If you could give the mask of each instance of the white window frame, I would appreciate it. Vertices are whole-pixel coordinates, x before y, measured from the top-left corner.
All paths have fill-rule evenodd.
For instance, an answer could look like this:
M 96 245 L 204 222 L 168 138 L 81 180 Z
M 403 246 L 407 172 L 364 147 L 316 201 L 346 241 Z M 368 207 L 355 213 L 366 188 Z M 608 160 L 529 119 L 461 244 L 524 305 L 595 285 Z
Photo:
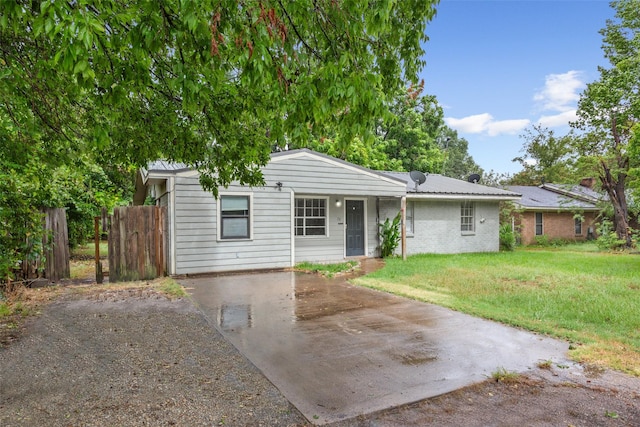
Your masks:
M 475 234 L 476 229 L 475 222 L 475 217 L 476 209 L 475 202 L 466 200 L 460 204 L 460 230 L 463 235 L 471 235 Z M 470 229 L 467 229 L 466 226 L 470 226 Z M 470 219 L 466 222 L 465 219 Z
M 301 195 L 299 196 L 295 196 L 294 201 L 294 207 L 293 220 L 294 234 L 295 238 L 303 238 L 307 239 L 316 238 L 324 238 L 329 237 L 329 197 L 307 196 Z M 306 215 L 306 200 L 324 200 L 324 212 L 325 214 L 322 218 L 324 218 L 324 234 L 312 235 L 307 235 L 306 232 L 307 227 L 306 225 L 306 218 L 321 218 L 312 216 L 308 217 Z M 301 217 L 297 215 L 298 206 L 297 205 L 298 200 L 305 200 L 305 215 Z M 305 224 L 303 224 L 303 234 L 297 234 L 298 225 L 297 220 L 301 218 L 305 219 Z
M 415 202 L 407 200 L 406 204 L 405 219 L 405 224 L 406 234 L 409 236 L 413 236 L 415 232 Z
M 253 193 L 243 192 L 223 192 L 225 193 L 220 193 L 217 199 L 217 241 L 221 242 L 238 241 L 245 241 L 253 239 Z M 235 196 L 248 197 L 249 208 L 248 223 L 248 237 L 233 237 L 225 238 L 222 234 L 222 212 L 221 201 L 224 196 Z

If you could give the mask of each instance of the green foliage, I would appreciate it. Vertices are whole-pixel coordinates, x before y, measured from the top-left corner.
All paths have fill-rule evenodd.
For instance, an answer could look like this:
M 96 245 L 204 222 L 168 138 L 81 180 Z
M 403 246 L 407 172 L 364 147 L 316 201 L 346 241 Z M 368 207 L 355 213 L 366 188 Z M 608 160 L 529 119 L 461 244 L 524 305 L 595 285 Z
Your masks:
M 437 144 L 444 154 L 444 158 L 441 171 L 434 171 L 446 176 L 458 179 L 466 180 L 470 174 L 477 173 L 481 175 L 483 183 L 488 185 L 485 180 L 485 173 L 481 167 L 475 162 L 468 152 L 468 141 L 458 136 L 457 131 L 445 126 L 441 130 L 441 134 L 436 139 Z
M 392 256 L 399 244 L 401 237 L 400 223 L 401 221 L 401 213 L 398 213 L 394 219 L 390 221 L 387 217 L 382 224 L 379 224 L 379 234 L 381 241 L 380 250 L 381 248 L 381 257 L 386 258 Z
M 160 282 L 156 285 L 159 290 L 168 296 L 172 298 L 182 298 L 188 295 L 185 290 L 181 285 L 171 278 L 167 278 L 160 279 Z
M 102 206 L 110 208 L 129 199 L 132 185 L 131 172 L 149 161 L 161 158 L 194 166 L 201 172 L 201 183 L 213 192 L 233 181 L 251 185 L 262 184 L 260 166 L 267 163 L 271 148 L 292 140 L 303 144 L 316 136 L 334 133 L 347 143 L 359 136 L 364 148 L 370 149 L 378 119 L 390 117 L 388 96 L 415 82 L 421 66 L 426 25 L 434 17 L 436 1 L 339 2 L 254 0 L 208 0 L 126 1 L 54 0 L 38 2 L 17 0 L 3 1 L 0 22 L 0 168 L 1 278 L 28 254 L 18 246 L 37 241 L 36 212 L 41 207 L 68 207 L 71 242 L 76 243 L 89 236 L 92 218 Z M 384 166 L 374 156 L 372 167 Z
M 391 110 L 394 120 L 383 122 L 378 125 L 376 142 L 383 145 L 387 156 L 391 159 L 397 159 L 401 161 L 403 170 L 407 171 L 416 170 L 437 173 L 441 172 L 444 159 L 444 154 L 438 145 L 436 141 L 444 125 L 442 109 L 437 102 L 435 96 L 422 94 L 423 82 L 419 85 L 410 87 L 407 92 L 402 92 L 393 99 Z
M 539 235 L 534 237 L 535 243 L 538 246 L 547 248 L 554 247 L 560 247 L 568 245 L 570 243 L 568 240 L 560 238 L 549 238 L 549 235 Z
M 598 227 L 598 237 L 596 241 L 597 246 L 602 250 L 619 250 L 625 247 L 625 240 L 619 239 L 614 229 L 610 220 L 605 219 L 601 221 Z
M 336 275 L 336 274 L 348 272 L 354 269 L 358 265 L 357 261 L 352 260 L 347 262 L 339 263 L 321 264 L 319 263 L 303 262 L 296 265 L 295 270 L 314 273 L 316 273 L 326 277 L 332 277 Z
M 491 378 L 495 381 L 500 383 L 511 384 L 519 382 L 521 378 L 520 374 L 514 371 L 510 371 L 503 367 L 500 367 L 495 371 L 491 373 Z
M 500 225 L 499 230 L 499 239 L 500 249 L 506 251 L 513 251 L 516 246 L 516 236 L 514 231 L 510 223 L 505 223 Z
M 613 206 L 615 231 L 618 239 L 624 241 L 625 246 L 630 247 L 632 243 L 629 231 L 629 221 L 626 190 L 631 166 L 637 163 L 637 159 L 631 159 L 629 154 L 635 143 L 634 131 L 640 120 L 640 0 L 620 0 L 611 3 L 616 10 L 615 20 L 607 20 L 606 28 L 602 29 L 604 56 L 611 64 L 610 68 L 600 67 L 600 80 L 589 84 L 579 100 L 576 127 L 587 132 L 574 145 L 580 155 L 592 158 L 594 164 L 598 165 L 600 181 Z
M 527 129 L 521 136 L 525 141 L 521 150 L 523 154 L 512 160 L 521 164 L 524 169 L 509 180 L 512 185 L 538 185 L 543 182 L 564 183 L 579 182 L 579 179 L 585 176 L 592 176 L 595 171 L 581 176 L 576 167 L 576 154 L 572 149 L 574 138 L 573 132 L 561 137 L 556 137 L 553 130 L 546 129 L 539 125 L 533 125 L 531 129 Z

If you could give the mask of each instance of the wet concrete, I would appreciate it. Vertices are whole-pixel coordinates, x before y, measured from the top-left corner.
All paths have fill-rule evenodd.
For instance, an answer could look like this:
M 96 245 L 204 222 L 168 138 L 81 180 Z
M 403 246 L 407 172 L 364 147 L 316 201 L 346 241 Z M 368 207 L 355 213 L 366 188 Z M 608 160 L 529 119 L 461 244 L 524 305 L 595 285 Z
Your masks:
M 290 272 L 279 272 L 181 280 L 212 324 L 277 386 L 284 395 L 314 424 L 324 424 L 435 396 L 484 380 L 499 368 L 521 372 L 531 369 L 541 360 L 564 361 L 568 344 L 435 306 L 351 285 L 344 279 L 325 279 L 315 275 Z

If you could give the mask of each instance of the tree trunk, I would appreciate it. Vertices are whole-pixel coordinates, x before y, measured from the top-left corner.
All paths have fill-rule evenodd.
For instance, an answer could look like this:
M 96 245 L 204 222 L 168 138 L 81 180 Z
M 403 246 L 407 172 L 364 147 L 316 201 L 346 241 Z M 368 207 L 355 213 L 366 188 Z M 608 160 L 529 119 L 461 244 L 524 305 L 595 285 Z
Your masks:
M 600 162 L 604 173 L 601 179 L 603 186 L 609 197 L 613 207 L 614 213 L 614 223 L 616 234 L 618 239 L 624 241 L 627 248 L 632 247 L 632 241 L 629 226 L 628 210 L 625 192 L 626 172 L 619 172 L 616 180 L 611 172 L 611 169 L 606 166 L 604 162 Z

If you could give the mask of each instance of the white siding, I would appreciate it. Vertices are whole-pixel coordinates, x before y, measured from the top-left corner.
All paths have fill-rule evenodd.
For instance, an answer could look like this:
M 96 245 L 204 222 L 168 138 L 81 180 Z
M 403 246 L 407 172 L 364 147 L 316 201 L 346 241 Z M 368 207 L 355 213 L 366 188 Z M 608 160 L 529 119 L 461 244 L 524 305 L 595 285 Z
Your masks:
M 329 215 L 327 219 L 329 230 L 328 236 L 322 237 L 307 237 L 295 236 L 295 263 L 306 261 L 313 262 L 338 262 L 345 259 L 345 242 L 346 238 L 345 221 L 345 200 L 364 200 L 365 205 L 367 233 L 365 252 L 365 256 L 377 256 L 379 243 L 378 236 L 376 197 L 361 197 L 354 195 L 350 196 L 329 196 Z M 341 207 L 335 206 L 339 199 Z M 313 197 L 324 197 L 320 194 Z M 297 197 L 304 197 L 304 195 L 297 195 Z
M 267 187 L 274 187 L 277 181 L 283 183 L 283 189 L 291 189 L 298 194 L 328 194 L 348 196 L 400 196 L 406 193 L 406 183 L 385 178 L 370 172 L 365 171 L 353 166 L 345 165 L 336 161 L 307 153 L 303 153 L 294 157 L 277 158 L 262 169 Z
M 407 236 L 407 254 L 428 253 L 455 253 L 478 252 L 493 252 L 499 250 L 499 213 L 498 202 L 475 201 L 475 232 L 471 234 L 463 234 L 460 230 L 460 209 L 462 201 L 438 201 L 408 200 L 414 203 L 414 225 L 415 231 L 413 236 Z M 381 220 L 394 217 L 399 210 L 400 206 L 399 202 L 389 201 L 381 201 Z M 396 252 L 400 252 L 400 246 Z
M 234 186 L 220 190 L 221 195 L 227 192 L 240 192 L 253 193 L 253 210 L 251 214 L 253 223 L 253 234 L 251 240 L 236 240 L 222 241 L 218 240 L 217 219 L 217 203 L 211 194 L 203 191 L 197 177 L 177 177 L 175 188 L 175 240 L 176 274 L 186 274 L 269 268 L 278 268 L 291 266 L 291 252 L 290 243 L 291 239 L 290 202 L 291 194 L 287 191 L 281 191 L 271 188 L 253 188 Z

